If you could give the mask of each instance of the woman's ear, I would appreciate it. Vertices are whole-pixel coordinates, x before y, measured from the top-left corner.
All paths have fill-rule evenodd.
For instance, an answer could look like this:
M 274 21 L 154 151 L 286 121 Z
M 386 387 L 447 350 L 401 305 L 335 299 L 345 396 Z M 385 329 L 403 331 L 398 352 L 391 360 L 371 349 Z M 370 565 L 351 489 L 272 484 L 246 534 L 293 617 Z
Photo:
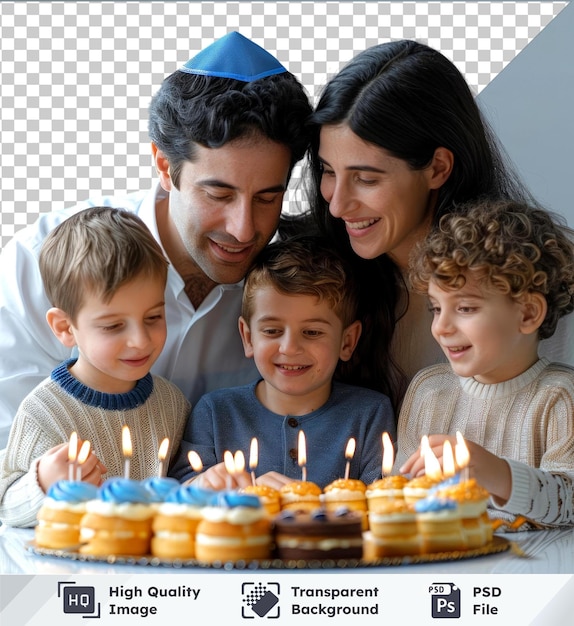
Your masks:
M 53 333 L 64 346 L 68 347 L 72 347 L 76 345 L 76 341 L 72 329 L 73 325 L 71 320 L 67 314 L 61 309 L 53 307 L 48 310 L 46 315 L 46 319 Z
M 158 173 L 161 186 L 167 192 L 171 191 L 172 183 L 169 168 L 169 163 L 167 158 L 163 152 L 152 141 L 151 145 L 153 157 L 156 169 Z
M 362 330 L 362 326 L 361 321 L 357 320 L 343 330 L 343 336 L 339 358 L 343 361 L 349 361 L 358 343 Z
M 245 356 L 248 358 L 252 358 L 254 354 L 253 347 L 251 341 L 251 334 L 250 330 L 249 325 L 245 319 L 241 316 L 238 321 L 240 335 L 242 340 Z
M 441 187 L 449 177 L 452 171 L 454 163 L 454 156 L 451 150 L 444 147 L 438 147 L 435 151 L 430 165 L 428 169 L 430 175 L 429 186 L 432 189 L 437 189 Z
M 521 299 L 522 315 L 520 327 L 520 331 L 524 334 L 531 334 L 537 331 L 544 321 L 547 313 L 547 301 L 543 294 L 536 292 L 530 292 Z

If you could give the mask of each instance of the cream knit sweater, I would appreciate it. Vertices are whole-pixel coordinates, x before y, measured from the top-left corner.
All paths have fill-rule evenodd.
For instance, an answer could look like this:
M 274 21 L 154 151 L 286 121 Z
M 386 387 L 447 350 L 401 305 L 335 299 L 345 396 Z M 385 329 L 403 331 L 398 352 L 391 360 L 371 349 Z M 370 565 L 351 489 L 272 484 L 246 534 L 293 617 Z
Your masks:
M 129 425 L 134 454 L 130 461 L 130 477 L 137 480 L 156 475 L 159 469 L 158 450 L 163 439 L 168 436 L 170 443 L 170 454 L 176 453 L 190 410 L 190 404 L 178 388 L 163 378 L 149 375 L 139 381 L 132 392 L 124 394 L 104 394 L 87 388 L 69 374 L 68 367 L 72 361 L 67 361 L 55 369 L 50 378 L 45 379 L 22 403 L 14 420 L 0 471 L 0 520 L 7 525 L 23 527 L 36 525 L 36 515 L 46 495 L 38 484 L 37 461 L 47 450 L 69 440 L 71 432 L 76 431 L 80 439 L 90 441 L 94 452 L 108 469 L 104 478 L 124 475 L 124 459 L 122 449 L 122 426 Z
M 415 376 L 406 394 L 398 421 L 398 450 L 395 466 L 395 472 L 418 447 L 424 434 L 454 434 L 459 430 L 466 439 L 481 445 L 491 452 L 506 459 L 510 466 L 512 477 L 512 490 L 510 499 L 503 508 L 490 503 L 491 511 L 498 508 L 498 516 L 508 519 L 520 515 L 546 526 L 574 525 L 574 368 L 542 358 L 523 374 L 514 379 L 498 384 L 481 384 L 471 378 L 459 378 L 446 363 L 425 368 Z

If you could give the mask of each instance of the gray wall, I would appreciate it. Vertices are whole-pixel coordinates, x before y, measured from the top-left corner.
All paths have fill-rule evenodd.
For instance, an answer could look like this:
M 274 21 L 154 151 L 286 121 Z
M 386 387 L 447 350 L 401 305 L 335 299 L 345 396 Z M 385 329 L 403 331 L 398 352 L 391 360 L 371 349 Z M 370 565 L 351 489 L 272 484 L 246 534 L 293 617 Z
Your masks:
M 477 98 L 480 105 L 529 188 L 546 207 L 564 215 L 574 228 L 574 2 L 570 2 L 518 55 L 515 59 L 486 86 Z

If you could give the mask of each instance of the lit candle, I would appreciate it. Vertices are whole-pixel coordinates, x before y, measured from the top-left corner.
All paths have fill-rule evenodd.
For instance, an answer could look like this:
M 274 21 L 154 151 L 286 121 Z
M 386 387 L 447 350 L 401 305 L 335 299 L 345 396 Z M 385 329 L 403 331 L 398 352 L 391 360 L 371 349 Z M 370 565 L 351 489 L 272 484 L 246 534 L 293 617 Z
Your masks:
M 78 449 L 78 437 L 75 431 L 71 433 L 69 444 L 68 452 L 69 472 L 69 480 L 74 481 L 75 465 Z
M 245 469 L 245 458 L 243 452 L 239 450 L 235 452 L 234 459 L 234 474 L 242 473 Z
M 158 453 L 159 464 L 158 469 L 158 477 L 162 477 L 163 473 L 163 467 L 165 458 L 166 458 L 169 446 L 169 440 L 166 436 L 162 441 L 159 448 Z
M 302 469 L 302 480 L 306 481 L 307 477 L 306 468 L 306 464 L 307 460 L 306 455 L 306 445 L 304 432 L 301 430 L 298 435 L 298 464 Z
M 258 464 L 258 442 L 255 437 L 251 440 L 249 460 L 249 465 L 251 472 L 252 484 L 255 485 L 256 483 L 255 474 L 255 470 Z
M 129 428 L 126 424 L 122 429 L 122 445 L 124 460 L 124 475 L 127 480 L 129 478 L 130 468 L 130 461 L 132 454 L 132 443 Z
M 345 480 L 349 479 L 350 467 L 350 463 L 354 455 L 355 450 L 356 446 L 356 442 L 354 438 L 350 438 L 347 444 L 345 454 L 345 458 L 347 459 L 346 463 L 345 474 Z
M 443 444 L 443 461 L 442 465 L 443 473 L 445 478 L 451 477 L 455 475 L 456 471 L 455 463 L 452 445 L 449 440 L 445 440 Z
M 390 475 L 391 474 L 394 462 L 394 450 L 392 442 L 390 437 L 387 432 L 383 432 L 382 437 L 383 452 L 382 469 L 382 476 Z
M 90 441 L 86 440 L 82 443 L 77 459 L 77 465 L 76 480 L 81 481 L 82 479 L 82 471 L 81 466 L 87 459 L 90 453 L 91 446 Z
M 232 477 L 234 473 L 235 469 L 235 464 L 233 454 L 228 450 L 226 450 L 223 455 L 224 459 L 224 464 L 228 474 L 227 479 L 227 489 L 231 491 L 232 485 Z
M 461 471 L 461 480 L 465 481 L 469 479 L 469 470 L 470 454 L 468 448 L 460 431 L 456 431 L 456 436 L 457 442 L 455 446 L 455 454 L 456 462 Z
M 188 454 L 188 460 L 193 470 L 198 473 L 202 471 L 203 465 L 200 457 L 197 452 L 192 450 Z M 201 475 L 197 478 L 198 486 L 202 487 L 203 477 Z
M 192 468 L 195 472 L 201 472 L 203 468 L 202 462 L 200 457 L 198 453 L 192 450 L 188 454 L 188 459 L 190 464 Z
M 425 469 L 425 473 L 430 479 L 440 480 L 442 477 L 442 471 L 440 463 L 438 459 L 434 453 L 427 440 L 427 444 L 425 447 L 424 459 Z
M 420 452 L 420 456 L 424 459 L 430 449 L 430 445 L 428 436 L 427 435 L 423 435 L 421 439 Z

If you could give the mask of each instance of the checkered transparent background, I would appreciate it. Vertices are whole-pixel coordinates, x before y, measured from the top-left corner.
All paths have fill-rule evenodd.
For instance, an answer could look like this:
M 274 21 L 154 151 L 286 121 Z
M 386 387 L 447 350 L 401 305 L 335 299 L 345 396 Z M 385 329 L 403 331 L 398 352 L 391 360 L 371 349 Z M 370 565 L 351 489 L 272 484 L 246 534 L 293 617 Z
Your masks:
M 421 40 L 449 55 L 478 94 L 568 2 L 116 2 L 0 2 L 0 219 L 1 245 L 41 213 L 99 195 L 119 194 L 149 187 L 155 178 L 147 132 L 147 109 L 151 97 L 163 79 L 214 40 L 235 29 L 269 50 L 302 81 L 314 101 L 325 81 L 362 48 L 390 39 L 409 38 Z M 297 168 L 286 201 L 286 211 L 298 211 L 302 196 L 295 188 L 301 173 Z

